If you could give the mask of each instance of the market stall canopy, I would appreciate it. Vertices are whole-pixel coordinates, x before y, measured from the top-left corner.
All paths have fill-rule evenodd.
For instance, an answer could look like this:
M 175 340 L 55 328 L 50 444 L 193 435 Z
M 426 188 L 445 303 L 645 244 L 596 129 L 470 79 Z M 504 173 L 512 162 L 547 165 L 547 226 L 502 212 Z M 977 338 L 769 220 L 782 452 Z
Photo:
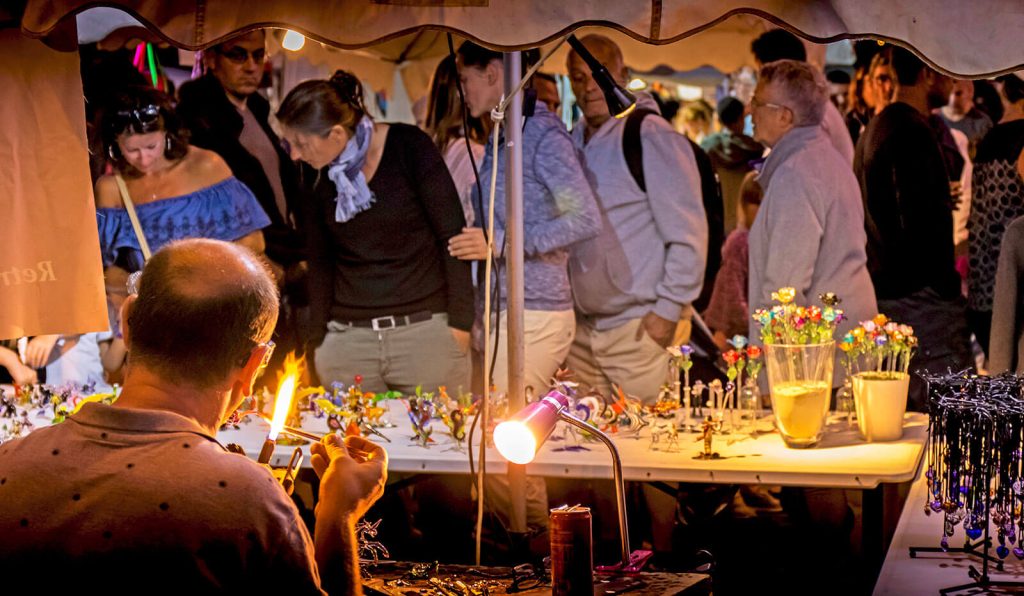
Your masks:
M 614 28 L 642 43 L 667 44 L 699 32 L 735 14 L 754 14 L 817 42 L 869 36 L 910 46 L 941 70 L 954 74 L 974 76 L 1012 71 L 1024 67 L 1024 45 L 1019 43 L 1019 32 L 1024 29 L 1024 3 L 1016 0 L 811 0 L 796 2 L 784 0 L 659 0 L 624 2 L 620 0 L 583 0 L 563 3 L 550 0 L 342 0 L 298 3 L 285 0 L 222 0 L 215 2 L 196 0 L 122 0 L 98 3 L 94 0 L 28 0 L 22 19 L 23 32 L 44 37 L 70 15 L 98 5 L 123 8 L 172 43 L 185 49 L 200 49 L 241 31 L 258 27 L 277 26 L 294 29 L 318 41 L 345 48 L 364 47 L 424 29 L 439 29 L 455 32 L 499 49 L 519 49 L 545 44 L 585 24 Z

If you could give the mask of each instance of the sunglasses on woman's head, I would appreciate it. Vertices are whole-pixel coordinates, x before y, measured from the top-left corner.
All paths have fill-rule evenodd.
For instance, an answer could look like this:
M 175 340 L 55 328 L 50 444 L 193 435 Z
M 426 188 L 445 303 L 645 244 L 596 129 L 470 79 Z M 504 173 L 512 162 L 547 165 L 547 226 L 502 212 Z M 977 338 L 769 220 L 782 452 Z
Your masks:
M 251 55 L 253 61 L 259 64 L 263 63 L 266 57 L 266 50 L 262 49 L 253 50 L 251 53 L 243 47 L 237 46 L 227 50 L 217 50 L 218 53 L 226 58 L 230 61 L 237 64 L 245 64 Z
M 158 106 L 151 104 L 139 108 L 126 110 L 120 110 L 116 113 L 118 117 L 132 122 L 140 126 L 145 126 L 156 122 L 160 116 L 160 111 Z

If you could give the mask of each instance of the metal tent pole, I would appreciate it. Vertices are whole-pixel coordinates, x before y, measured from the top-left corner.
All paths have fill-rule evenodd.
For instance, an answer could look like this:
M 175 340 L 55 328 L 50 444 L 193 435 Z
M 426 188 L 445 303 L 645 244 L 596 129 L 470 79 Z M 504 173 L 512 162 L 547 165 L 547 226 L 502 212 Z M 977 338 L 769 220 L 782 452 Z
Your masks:
M 505 116 L 506 178 L 505 182 L 506 220 L 505 274 L 507 281 L 507 308 L 506 317 L 507 327 L 508 381 L 507 386 L 509 411 L 515 412 L 525 407 L 524 357 L 524 285 L 523 262 L 524 256 L 523 211 L 522 98 L 520 93 L 510 96 L 517 87 L 522 77 L 522 52 L 505 53 L 504 61 L 506 97 L 511 97 Z M 525 466 L 508 463 L 509 496 L 512 507 L 510 514 L 510 530 L 515 533 L 526 533 L 526 486 Z

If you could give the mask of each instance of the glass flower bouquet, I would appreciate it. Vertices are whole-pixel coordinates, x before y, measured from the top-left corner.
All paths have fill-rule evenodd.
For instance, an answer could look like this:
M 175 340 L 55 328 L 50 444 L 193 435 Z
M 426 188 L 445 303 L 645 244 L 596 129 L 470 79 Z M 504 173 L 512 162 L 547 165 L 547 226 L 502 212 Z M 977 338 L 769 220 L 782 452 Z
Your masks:
M 836 327 L 844 318 L 843 311 L 837 307 L 841 300 L 833 293 L 819 295 L 822 306 L 801 306 L 794 303 L 795 289 L 786 287 L 772 293 L 772 297 L 778 304 L 769 309 L 757 309 L 752 317 L 761 326 L 760 337 L 765 346 L 765 362 L 773 411 L 779 431 L 788 446 L 797 448 L 812 447 L 821 439 L 830 403 L 835 342 L 833 337 Z
M 851 382 L 858 427 L 863 437 L 869 441 L 890 441 L 902 438 L 902 425 L 906 407 L 910 376 L 908 371 L 918 343 L 912 327 L 889 320 L 884 314 L 879 314 L 874 319 L 862 322 L 858 327 L 847 333 L 839 344 L 848 378 L 842 391 L 849 392 Z
M 752 316 L 761 327 L 760 338 L 765 345 L 775 344 L 788 345 L 828 343 L 833 340 L 833 334 L 837 326 L 845 317 L 843 310 L 836 307 L 842 300 L 831 292 L 818 296 L 824 307 L 812 306 L 807 307 L 794 305 L 795 289 L 788 286 L 772 293 L 772 299 L 780 303 L 770 309 L 757 309 Z
M 869 378 L 883 379 L 894 378 L 908 374 L 911 359 L 916 351 L 918 340 L 912 327 L 889 320 L 885 314 L 879 314 L 873 320 L 865 321 L 845 335 L 839 345 L 849 375 L 862 374 Z

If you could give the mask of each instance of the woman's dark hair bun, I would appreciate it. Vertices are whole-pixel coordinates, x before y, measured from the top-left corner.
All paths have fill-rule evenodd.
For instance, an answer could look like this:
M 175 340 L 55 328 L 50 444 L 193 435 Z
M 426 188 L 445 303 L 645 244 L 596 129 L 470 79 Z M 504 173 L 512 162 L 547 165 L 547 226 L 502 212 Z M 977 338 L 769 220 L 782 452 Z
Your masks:
M 365 113 L 366 111 L 363 100 L 363 91 L 361 82 L 356 76 L 347 71 L 339 69 L 333 74 L 329 80 L 344 101 L 357 108 L 361 111 Z
M 291 90 L 282 102 L 276 114 L 278 121 L 283 125 L 313 134 L 324 135 L 335 125 L 341 125 L 351 133 L 366 114 L 363 99 L 362 85 L 356 77 L 345 71 L 339 70 L 328 80 L 319 79 L 302 82 Z

